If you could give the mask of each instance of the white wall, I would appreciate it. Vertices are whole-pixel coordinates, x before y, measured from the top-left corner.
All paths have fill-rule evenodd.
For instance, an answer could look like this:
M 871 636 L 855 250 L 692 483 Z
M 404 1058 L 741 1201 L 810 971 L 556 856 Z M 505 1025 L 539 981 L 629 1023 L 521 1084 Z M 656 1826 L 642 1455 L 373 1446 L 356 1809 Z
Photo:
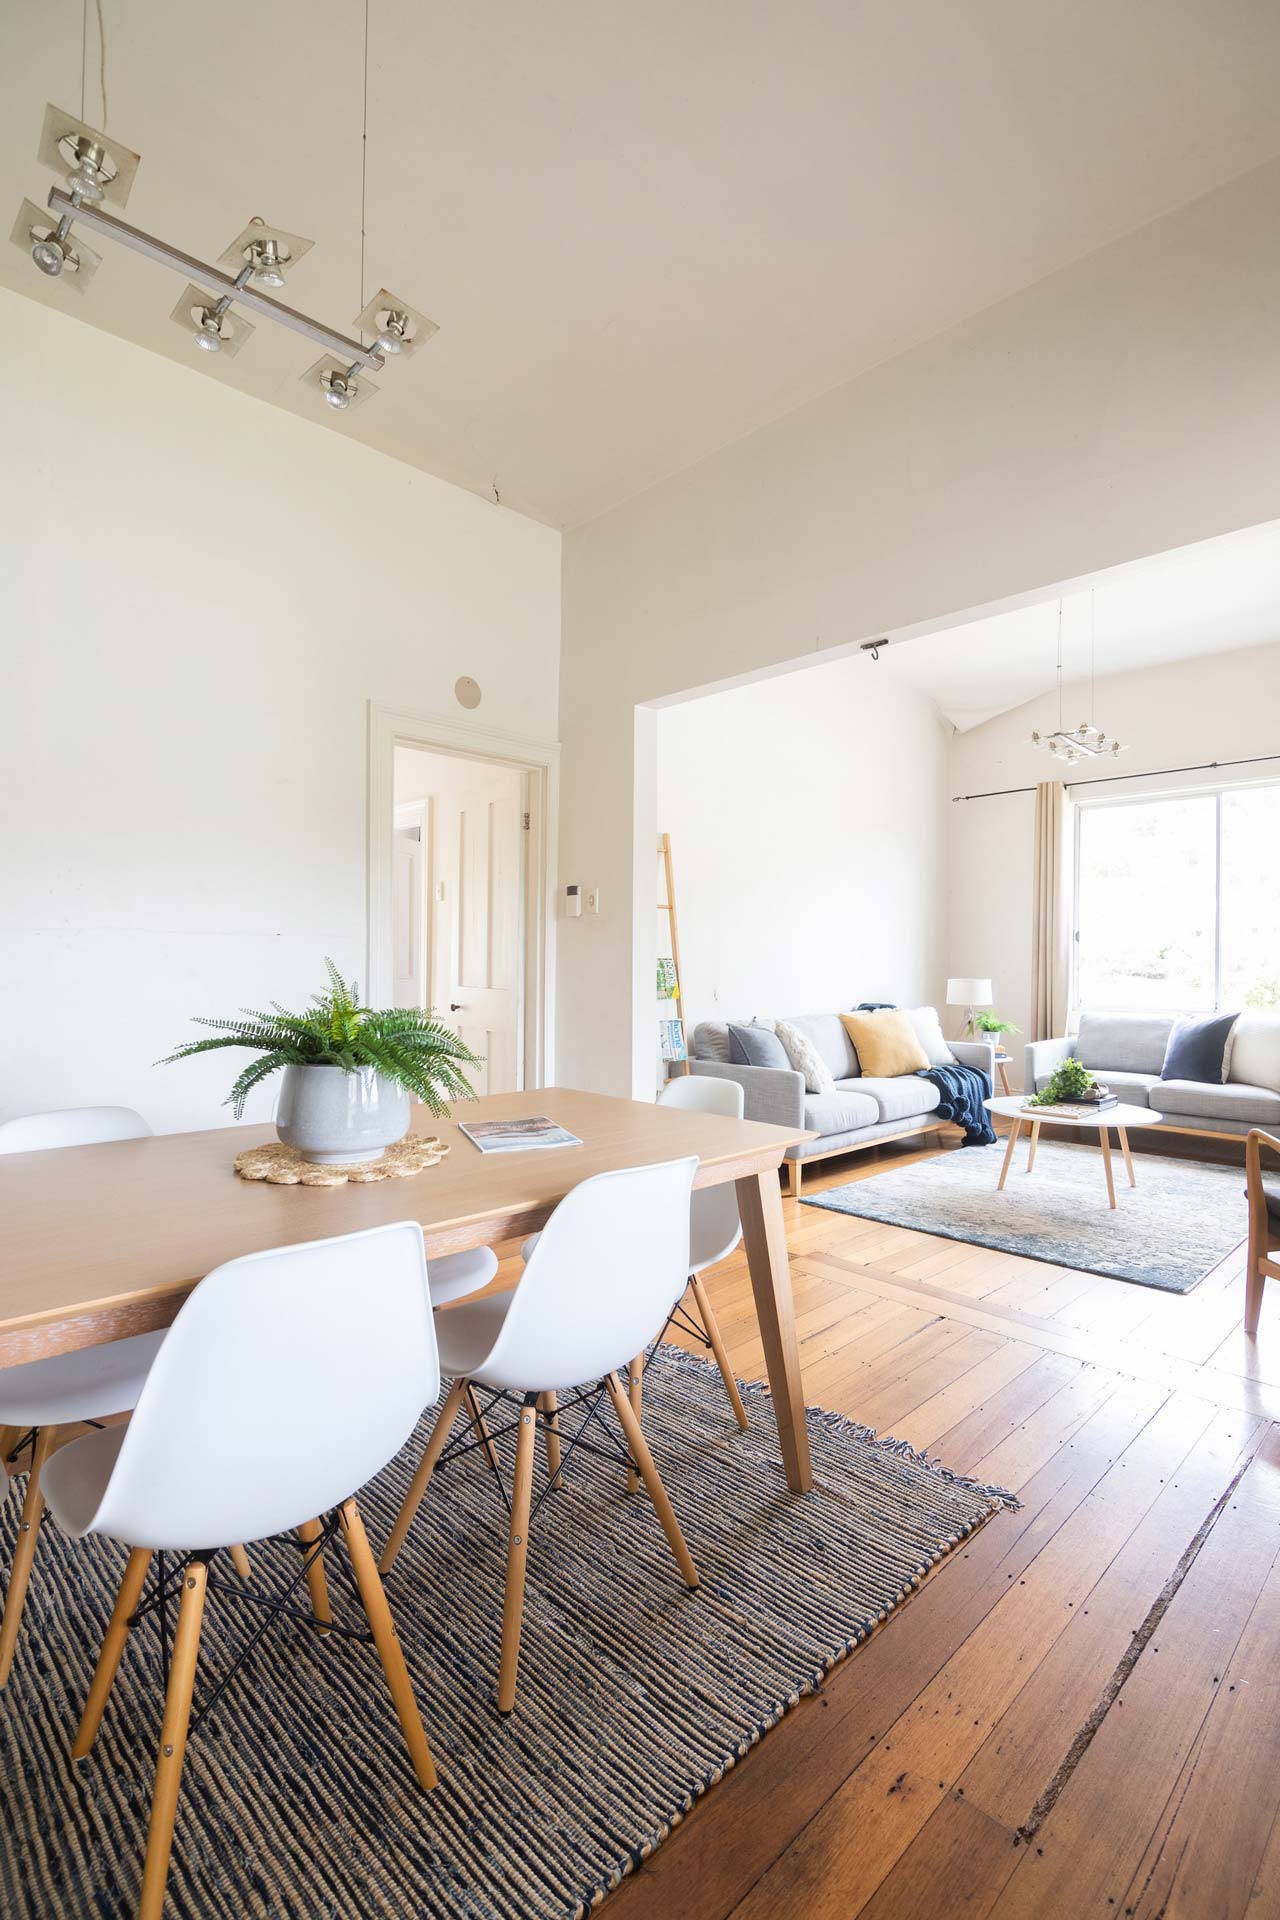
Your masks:
M 370 698 L 408 712 L 459 716 L 451 687 L 465 672 L 485 690 L 478 721 L 542 740 L 556 738 L 560 542 L 557 534 L 345 439 L 341 426 L 296 420 L 207 375 L 168 362 L 12 294 L 0 292 L 0 350 L 7 368 L 0 498 L 4 704 L 0 730 L 0 990 L 6 1010 L 0 1113 L 117 1100 L 138 1107 L 160 1130 L 218 1124 L 237 1053 L 160 1069 L 151 1063 L 197 1032 L 189 1016 L 303 998 L 322 985 L 322 956 L 364 975 L 366 726 Z M 251 1114 L 270 1115 L 270 1084 L 255 1095 Z M 371 405 L 395 406 L 391 383 Z
M 862 662 L 842 660 L 664 709 L 658 713 L 658 825 L 672 837 L 687 1022 L 849 1007 L 866 997 L 918 1002 L 934 997 L 940 984 L 945 923 L 944 816 L 946 740 L 942 722 L 925 696 L 882 678 L 873 685 Z M 779 787 L 793 797 L 791 806 L 778 806 Z
M 602 887 L 602 915 L 562 924 L 558 958 L 560 1079 L 619 1093 L 650 1079 L 650 854 L 658 824 L 647 757 L 652 729 L 636 706 L 908 624 L 945 617 L 1225 531 L 1280 517 L 1280 247 L 1280 163 L 1270 163 L 1023 292 L 566 536 L 562 665 L 562 879 Z M 802 834 L 802 810 L 781 783 L 772 783 L 776 808 Z
M 1127 746 L 1123 755 L 1098 773 L 1138 775 L 1210 761 L 1224 761 L 1280 752 L 1280 643 L 1097 679 L 1097 721 Z M 946 968 L 950 973 L 992 977 L 997 1009 L 1028 1034 L 1030 1027 L 1031 924 L 1034 794 L 1018 793 L 950 804 L 943 826 L 950 877 Z M 1027 785 L 1065 774 L 1065 768 L 1028 744 L 1031 730 L 1050 731 L 1057 725 L 1057 693 L 1050 693 L 952 738 L 946 782 L 952 796 Z M 1266 765 L 1111 784 L 1106 790 L 1114 794 L 1272 777 L 1280 780 L 1280 759 Z M 1064 709 L 1069 726 L 1090 710 L 1088 682 L 1068 683 Z M 1012 1076 L 1021 1065 L 1021 1039 L 1014 1042 Z

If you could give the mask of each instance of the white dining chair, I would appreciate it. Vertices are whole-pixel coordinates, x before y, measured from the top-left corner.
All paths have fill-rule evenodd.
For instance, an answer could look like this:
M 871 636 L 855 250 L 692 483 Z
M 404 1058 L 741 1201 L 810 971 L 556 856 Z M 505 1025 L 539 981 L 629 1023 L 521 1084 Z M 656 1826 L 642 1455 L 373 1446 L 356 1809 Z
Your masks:
M 180 1591 L 146 1849 L 139 1920 L 159 1920 L 162 1911 L 206 1593 L 210 1590 L 269 1612 L 284 1610 L 307 1565 L 276 1598 L 210 1575 L 218 1553 L 232 1543 L 289 1533 L 321 1516 L 307 1559 L 318 1564 L 328 1542 L 342 1532 L 362 1603 L 420 1787 L 434 1787 L 435 1771 L 406 1668 L 354 1495 L 398 1453 L 439 1390 L 440 1380 L 421 1229 L 409 1221 L 241 1257 L 214 1270 L 193 1290 L 164 1338 L 128 1426 L 85 1435 L 59 1450 L 45 1469 L 45 1497 L 58 1526 L 72 1537 L 104 1533 L 131 1549 L 73 1749 L 83 1759 L 94 1742 L 131 1625 L 143 1614 L 158 1611 L 163 1629 L 167 1595 Z M 152 1554 L 157 1556 L 157 1592 L 140 1604 Z M 227 1683 L 223 1675 L 201 1716 Z
M 8 1468 L 20 1471 L 25 1458 L 27 1481 L 0 1626 L 0 1688 L 9 1680 L 44 1509 L 42 1478 L 59 1428 L 129 1411 L 133 1407 L 164 1335 L 161 1331 L 133 1336 L 103 1345 L 0 1369 L 0 1451 Z M 11 1154 L 150 1137 L 152 1130 L 139 1113 L 122 1106 L 99 1106 L 53 1111 L 14 1118 L 0 1125 L 0 1153 Z
M 742 1230 L 734 1183 L 725 1182 L 693 1192 L 691 1199 L 689 1272 L 683 1279 L 666 1320 L 653 1345 L 655 1350 L 674 1324 L 708 1347 L 716 1360 L 738 1427 L 748 1429 L 748 1419 L 725 1344 L 701 1274 L 730 1255 L 742 1240 Z M 744 1117 L 744 1090 L 739 1083 L 702 1076 L 689 1075 L 666 1082 L 656 1104 L 739 1119 Z M 641 1416 L 645 1352 L 640 1352 L 628 1363 L 628 1393 L 638 1420 Z M 522 1257 L 527 1261 L 540 1236 L 534 1234 L 521 1247 Z M 628 1475 L 629 1488 L 635 1490 L 635 1475 Z
M 690 1197 L 697 1156 L 597 1175 L 581 1183 L 563 1199 L 539 1236 L 516 1287 L 436 1315 L 441 1366 L 453 1381 L 379 1563 L 383 1573 L 393 1565 L 435 1468 L 452 1457 L 444 1448 L 467 1391 L 480 1387 L 492 1393 L 486 1415 L 499 1403 L 516 1408 L 510 1425 L 490 1432 L 494 1442 L 515 1428 L 516 1450 L 511 1496 L 498 1706 L 504 1714 L 514 1708 L 523 1603 L 537 1431 L 540 1422 L 547 1440 L 547 1488 L 556 1485 L 571 1451 L 597 1452 L 586 1430 L 609 1437 L 597 1410 L 606 1393 L 613 1404 L 626 1444 L 616 1457 L 636 1472 L 645 1485 L 687 1586 L 696 1589 L 699 1577 L 650 1452 L 616 1372 L 658 1332 L 688 1271 Z M 563 1420 L 581 1409 L 582 1428 L 564 1443 Z

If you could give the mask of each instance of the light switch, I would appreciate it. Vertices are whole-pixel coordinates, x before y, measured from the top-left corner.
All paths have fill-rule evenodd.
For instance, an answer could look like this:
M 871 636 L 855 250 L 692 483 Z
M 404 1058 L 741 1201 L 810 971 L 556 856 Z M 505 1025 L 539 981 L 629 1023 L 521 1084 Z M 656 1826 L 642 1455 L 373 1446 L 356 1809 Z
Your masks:
M 598 887 L 592 887 L 587 890 L 585 898 L 585 907 L 587 914 L 598 915 L 600 906 L 600 895 Z

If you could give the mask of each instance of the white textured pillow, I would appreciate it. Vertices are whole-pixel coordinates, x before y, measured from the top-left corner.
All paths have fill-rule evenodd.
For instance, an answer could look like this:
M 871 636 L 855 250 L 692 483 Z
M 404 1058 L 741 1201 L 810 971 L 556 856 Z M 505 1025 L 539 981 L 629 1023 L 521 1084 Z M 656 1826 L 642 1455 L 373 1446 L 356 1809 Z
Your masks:
M 1224 1065 L 1224 1077 L 1233 1083 L 1257 1086 L 1280 1092 L 1280 1012 L 1246 1011 L 1239 1016 L 1228 1038 L 1228 1050 Z
M 815 1094 L 835 1092 L 835 1082 L 830 1070 L 807 1037 L 789 1022 L 777 1021 L 775 1027 L 776 1035 L 783 1047 L 793 1068 L 803 1075 L 806 1091 Z
M 939 1015 L 934 1007 L 923 1006 L 904 1010 L 931 1065 L 953 1064 L 956 1058 L 942 1033 Z

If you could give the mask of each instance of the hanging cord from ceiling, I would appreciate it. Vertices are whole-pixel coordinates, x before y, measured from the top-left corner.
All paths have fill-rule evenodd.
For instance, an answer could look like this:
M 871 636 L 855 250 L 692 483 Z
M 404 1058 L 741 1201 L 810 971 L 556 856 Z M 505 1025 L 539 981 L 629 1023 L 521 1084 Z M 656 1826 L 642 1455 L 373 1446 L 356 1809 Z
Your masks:
M 363 73 L 361 156 L 360 260 L 360 277 L 358 311 L 362 312 L 366 304 L 366 237 L 367 169 L 368 88 L 369 66 L 369 0 L 364 0 Z M 362 327 L 359 336 L 362 346 L 366 337 Z
M 101 124 L 104 132 L 108 124 L 108 111 L 105 78 L 105 31 L 103 17 L 102 0 L 94 0 L 98 33 L 99 57 L 99 81 L 101 97 Z M 82 42 L 80 108 L 80 118 L 84 123 L 86 114 L 87 49 L 89 0 L 82 0 Z

